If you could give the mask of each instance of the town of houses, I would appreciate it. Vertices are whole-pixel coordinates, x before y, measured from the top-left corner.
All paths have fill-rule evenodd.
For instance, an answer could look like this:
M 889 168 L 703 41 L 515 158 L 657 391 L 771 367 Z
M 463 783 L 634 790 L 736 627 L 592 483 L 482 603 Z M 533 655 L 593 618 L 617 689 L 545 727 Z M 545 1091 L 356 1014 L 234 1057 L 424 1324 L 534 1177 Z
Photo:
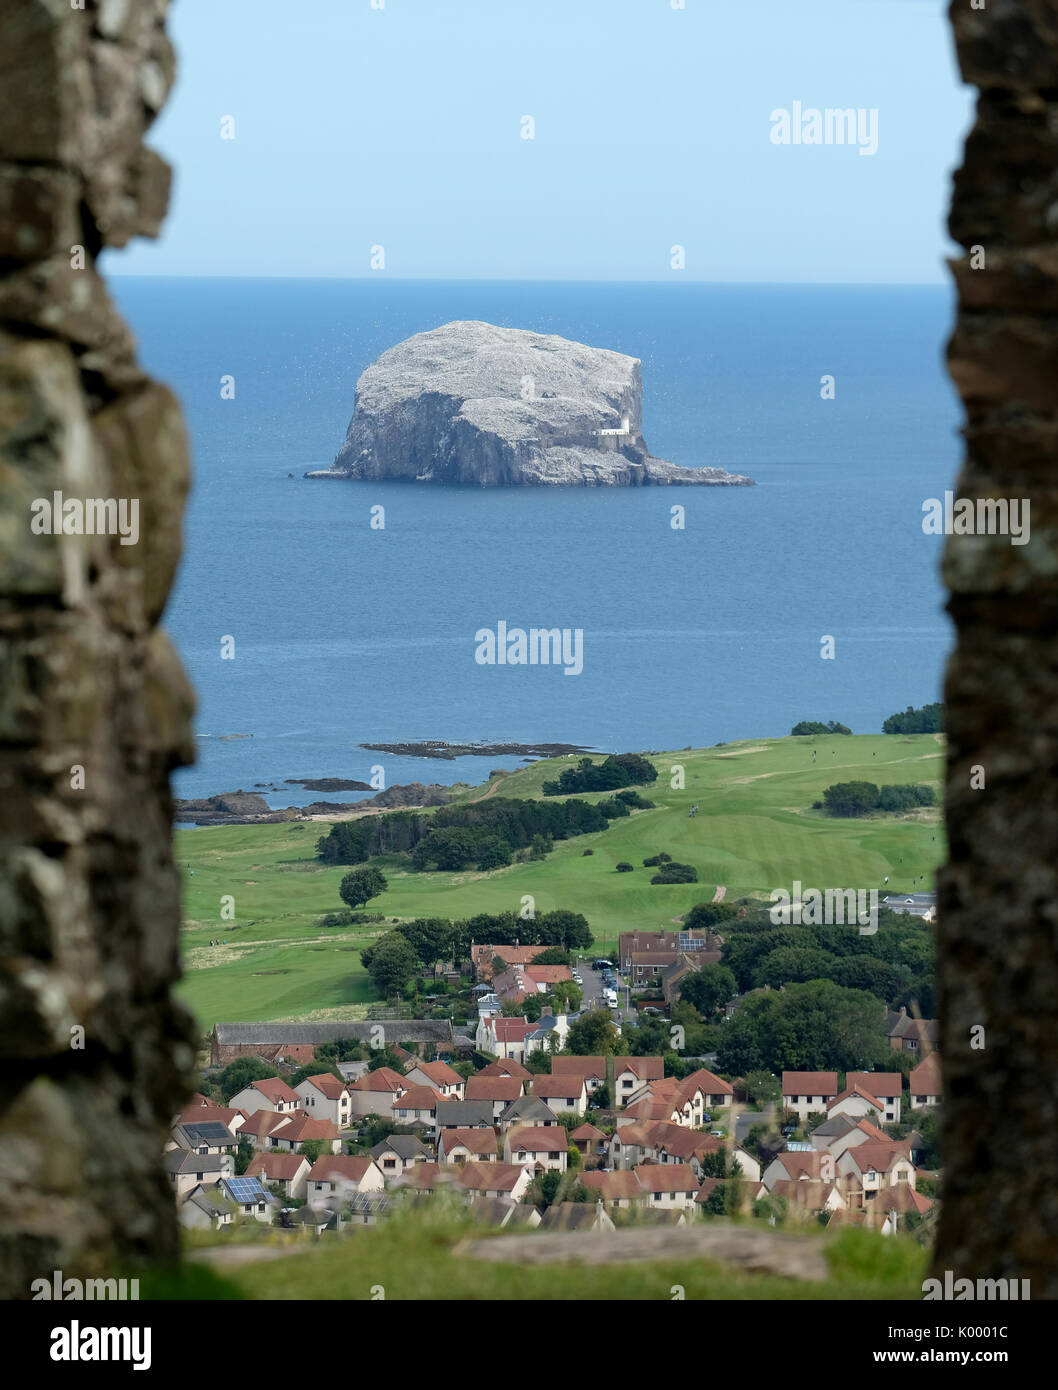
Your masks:
M 389 1048 L 402 1068 L 354 1062 L 307 1076 L 292 1087 L 278 1075 L 250 1081 L 222 1106 L 197 1093 L 176 1117 L 166 1151 L 169 1178 L 184 1227 L 215 1230 L 248 1221 L 294 1227 L 318 1234 L 375 1224 L 398 1204 L 443 1194 L 489 1225 L 606 1230 L 631 1219 L 683 1224 L 724 1212 L 723 1188 L 733 1180 L 747 1209 L 774 1221 L 776 1198 L 785 1214 L 826 1225 L 857 1224 L 889 1233 L 900 1228 L 900 1217 L 929 1213 L 933 1198 L 919 1190 L 917 1134 L 892 1137 L 885 1128 L 941 1103 L 941 1078 L 933 1023 L 891 1013 L 887 1027 L 893 1051 L 920 1051 L 921 1060 L 906 1080 L 900 1071 L 847 1072 L 797 1072 L 781 1073 L 781 1105 L 764 1114 L 752 1112 L 738 1086 L 701 1066 L 682 1079 L 665 1076 L 662 1056 L 577 1056 L 560 1054 L 570 1021 L 562 1014 L 531 1020 L 500 1015 L 491 963 L 498 955 L 509 968 L 508 992 L 528 991 L 534 970 L 563 971 L 507 958 L 525 949 L 485 945 L 478 954 L 481 1012 L 472 1040 L 429 1020 L 401 1020 L 402 1046 Z M 306 1070 L 320 1042 L 371 1034 L 367 1024 L 278 1024 L 216 1025 L 213 1038 L 214 1065 L 245 1055 Z M 560 1175 L 559 1193 L 549 1205 L 533 1203 L 534 1182 L 548 1172 Z M 451 1064 L 469 1049 L 493 1058 L 467 1078 Z M 385 1133 L 368 1151 L 353 1153 L 369 1119 Z M 779 1137 L 772 1145 L 745 1142 L 763 1124 Z M 249 1141 L 253 1157 L 237 1175 L 236 1152 Z M 525 1066 L 537 1051 L 548 1056 L 547 1072 Z M 650 951 L 647 947 L 627 953 L 627 970 Z

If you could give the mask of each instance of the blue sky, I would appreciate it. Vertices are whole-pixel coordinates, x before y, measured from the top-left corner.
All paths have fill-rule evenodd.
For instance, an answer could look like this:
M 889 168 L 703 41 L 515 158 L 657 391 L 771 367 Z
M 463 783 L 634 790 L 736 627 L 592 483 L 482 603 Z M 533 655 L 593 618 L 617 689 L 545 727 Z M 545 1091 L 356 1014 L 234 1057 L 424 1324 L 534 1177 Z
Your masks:
M 177 168 L 170 216 L 160 241 L 106 254 L 105 267 L 116 274 L 445 278 L 939 283 L 947 279 L 945 220 L 950 181 L 970 119 L 972 91 L 959 82 L 943 0 L 685 0 L 681 11 L 669 0 L 386 0 L 379 10 L 368 0 L 176 0 L 169 20 L 180 63 L 178 84 L 150 140 Z M 878 151 L 871 156 L 849 146 L 773 144 L 771 112 L 802 107 L 877 109 Z M 685 269 L 671 269 L 671 247 L 685 247 Z M 371 270 L 371 247 L 384 247 L 385 269 Z M 234 117 L 235 139 L 220 139 L 224 116 Z M 522 139 L 524 116 L 535 121 L 535 139 Z

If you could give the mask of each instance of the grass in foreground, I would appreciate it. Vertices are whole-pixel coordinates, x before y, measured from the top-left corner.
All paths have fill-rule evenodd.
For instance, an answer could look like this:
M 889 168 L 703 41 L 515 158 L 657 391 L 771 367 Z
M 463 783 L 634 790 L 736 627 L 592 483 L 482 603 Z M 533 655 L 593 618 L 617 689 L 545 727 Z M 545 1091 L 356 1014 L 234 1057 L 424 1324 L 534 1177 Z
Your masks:
M 908 1238 L 850 1229 L 822 1236 L 830 1273 L 824 1281 L 808 1281 L 751 1273 L 705 1260 L 665 1260 L 611 1264 L 569 1263 L 529 1266 L 481 1261 L 452 1253 L 459 1240 L 488 1238 L 487 1231 L 447 1212 L 420 1209 L 395 1215 L 382 1225 L 349 1232 L 343 1236 L 299 1243 L 283 1258 L 247 1264 L 218 1276 L 188 1253 L 189 1263 L 180 1279 L 147 1280 L 141 1289 L 143 1298 L 204 1298 L 373 1300 L 381 1287 L 386 1300 L 511 1301 L 673 1300 L 674 1285 L 683 1289 L 686 1300 L 918 1300 L 927 1270 L 929 1251 Z M 530 1242 L 537 1237 L 530 1232 L 520 1238 Z M 203 1292 L 194 1292 L 200 1277 Z

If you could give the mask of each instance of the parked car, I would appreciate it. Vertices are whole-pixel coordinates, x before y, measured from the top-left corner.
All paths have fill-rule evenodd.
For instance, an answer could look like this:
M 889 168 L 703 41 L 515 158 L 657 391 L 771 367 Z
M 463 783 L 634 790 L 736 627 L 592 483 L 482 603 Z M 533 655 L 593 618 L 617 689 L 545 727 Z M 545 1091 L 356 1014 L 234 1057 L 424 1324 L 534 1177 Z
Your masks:
M 782 1136 L 786 1137 L 795 1133 L 797 1129 L 796 1125 L 789 1124 L 781 1127 L 780 1132 Z

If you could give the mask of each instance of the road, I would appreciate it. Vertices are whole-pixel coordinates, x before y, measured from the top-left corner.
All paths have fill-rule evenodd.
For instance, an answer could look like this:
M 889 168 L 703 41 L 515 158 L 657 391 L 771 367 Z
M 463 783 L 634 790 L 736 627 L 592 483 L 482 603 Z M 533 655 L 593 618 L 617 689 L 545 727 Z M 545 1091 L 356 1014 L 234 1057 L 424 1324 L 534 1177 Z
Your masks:
M 600 973 L 592 969 L 591 962 L 592 957 L 578 958 L 576 967 L 583 979 L 584 1007 L 589 1009 L 593 1007 L 605 1008 L 604 993 L 605 987 Z M 622 1020 L 636 1017 L 636 1010 L 626 1007 L 626 991 L 623 986 L 618 989 L 620 1009 L 611 1011 L 613 1018 Z

